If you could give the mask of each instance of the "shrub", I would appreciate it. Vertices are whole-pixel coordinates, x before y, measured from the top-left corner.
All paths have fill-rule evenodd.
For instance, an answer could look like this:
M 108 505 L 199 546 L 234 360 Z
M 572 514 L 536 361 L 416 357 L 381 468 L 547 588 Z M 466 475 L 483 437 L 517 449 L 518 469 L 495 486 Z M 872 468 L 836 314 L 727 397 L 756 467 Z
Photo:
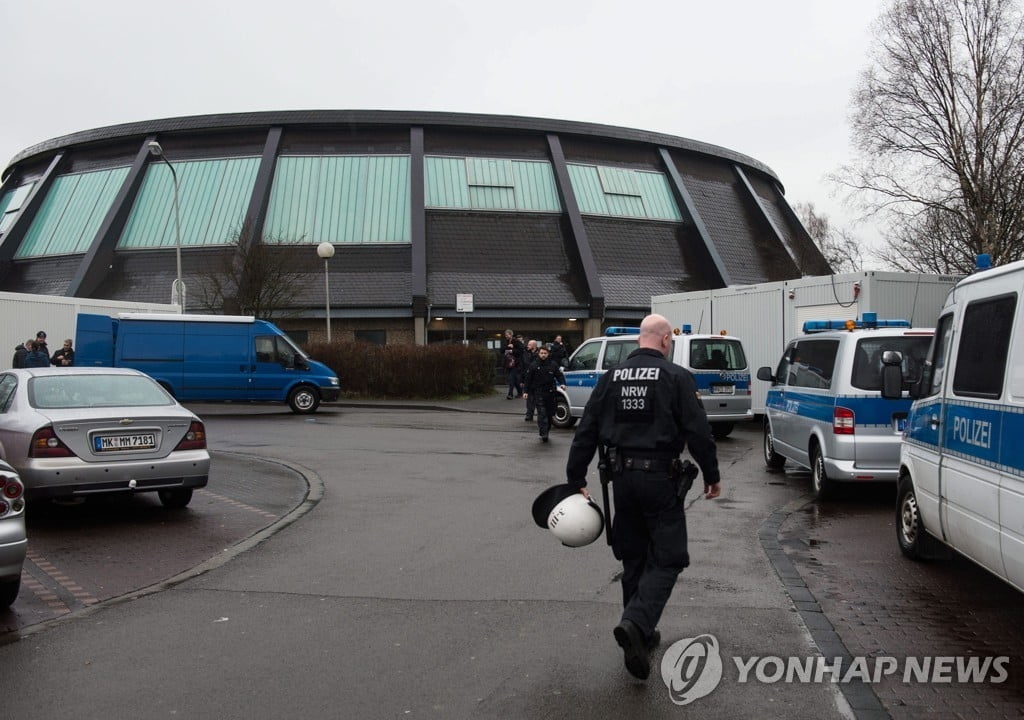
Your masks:
M 343 396 L 390 398 L 442 398 L 489 393 L 494 390 L 494 352 L 478 346 L 448 345 L 381 345 L 349 341 L 336 341 L 331 343 L 312 343 L 303 347 L 312 357 L 328 366 L 338 375 Z

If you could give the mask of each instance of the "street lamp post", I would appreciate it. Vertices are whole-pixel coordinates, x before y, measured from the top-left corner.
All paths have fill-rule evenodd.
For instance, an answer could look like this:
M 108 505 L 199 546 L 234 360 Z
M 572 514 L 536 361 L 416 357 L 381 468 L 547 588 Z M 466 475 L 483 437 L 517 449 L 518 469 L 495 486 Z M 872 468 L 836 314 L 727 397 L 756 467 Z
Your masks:
M 172 287 L 172 302 L 179 305 L 183 314 L 186 308 L 186 289 L 182 277 L 180 219 L 179 196 L 179 185 L 177 175 L 173 166 L 164 155 L 161 144 L 155 140 L 148 143 L 149 152 L 154 156 L 163 160 L 171 171 L 174 191 L 173 196 L 175 231 L 176 269 L 176 279 Z
M 335 253 L 335 249 L 333 244 L 329 242 L 322 242 L 317 247 L 317 255 L 324 260 L 325 276 L 325 301 L 327 342 L 331 343 L 330 297 L 329 284 L 328 261 Z

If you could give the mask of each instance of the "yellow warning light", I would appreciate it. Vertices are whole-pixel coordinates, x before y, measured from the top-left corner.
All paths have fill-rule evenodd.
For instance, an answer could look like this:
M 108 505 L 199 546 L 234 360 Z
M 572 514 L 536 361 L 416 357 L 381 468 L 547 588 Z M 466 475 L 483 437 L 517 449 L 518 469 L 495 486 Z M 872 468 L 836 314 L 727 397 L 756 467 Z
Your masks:
M 681 334 L 681 330 L 678 328 L 673 328 L 673 335 L 675 335 L 677 336 Z
M 720 331 L 720 335 L 723 336 L 727 336 L 728 334 L 726 330 L 724 329 Z
M 845 330 L 852 331 L 856 329 L 856 321 L 849 319 L 845 321 Z

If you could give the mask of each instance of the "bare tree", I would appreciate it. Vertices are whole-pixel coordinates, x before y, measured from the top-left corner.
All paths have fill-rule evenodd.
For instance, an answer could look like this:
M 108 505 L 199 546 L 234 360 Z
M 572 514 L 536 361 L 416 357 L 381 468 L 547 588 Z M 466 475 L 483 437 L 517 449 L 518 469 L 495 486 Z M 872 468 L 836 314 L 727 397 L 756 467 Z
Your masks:
M 812 202 L 794 204 L 794 211 L 832 269 L 836 273 L 862 270 L 864 257 L 862 245 L 850 232 L 833 226 L 826 214 L 817 211 Z
M 229 241 L 229 248 L 200 275 L 199 301 L 202 307 L 210 312 L 251 315 L 268 320 L 288 314 L 290 307 L 303 288 L 303 270 L 293 247 L 295 242 L 279 242 L 270 238 L 256 238 L 246 226 L 234 232 Z
M 1024 39 L 1021 16 L 1013 0 L 895 0 L 875 25 L 877 43 L 872 64 L 864 71 L 853 100 L 852 135 L 859 157 L 855 164 L 842 169 L 835 178 L 855 191 L 868 212 L 889 213 L 893 228 L 888 247 L 879 254 L 891 263 L 909 270 L 970 273 L 976 253 L 991 253 L 994 265 L 1024 258 Z

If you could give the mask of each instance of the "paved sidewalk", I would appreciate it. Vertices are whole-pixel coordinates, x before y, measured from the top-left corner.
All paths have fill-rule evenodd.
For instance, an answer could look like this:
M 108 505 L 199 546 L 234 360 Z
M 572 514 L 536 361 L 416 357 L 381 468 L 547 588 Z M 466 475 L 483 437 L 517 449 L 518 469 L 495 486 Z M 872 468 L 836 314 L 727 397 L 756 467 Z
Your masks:
M 507 399 L 505 386 L 495 386 L 493 393 L 486 396 L 452 400 L 439 400 L 435 399 L 419 400 L 401 399 L 397 400 L 379 399 L 342 399 L 336 402 L 326 404 L 322 407 L 328 408 L 334 406 L 357 407 L 393 407 L 399 409 L 432 409 L 487 413 L 525 415 L 525 400 L 521 398 Z

